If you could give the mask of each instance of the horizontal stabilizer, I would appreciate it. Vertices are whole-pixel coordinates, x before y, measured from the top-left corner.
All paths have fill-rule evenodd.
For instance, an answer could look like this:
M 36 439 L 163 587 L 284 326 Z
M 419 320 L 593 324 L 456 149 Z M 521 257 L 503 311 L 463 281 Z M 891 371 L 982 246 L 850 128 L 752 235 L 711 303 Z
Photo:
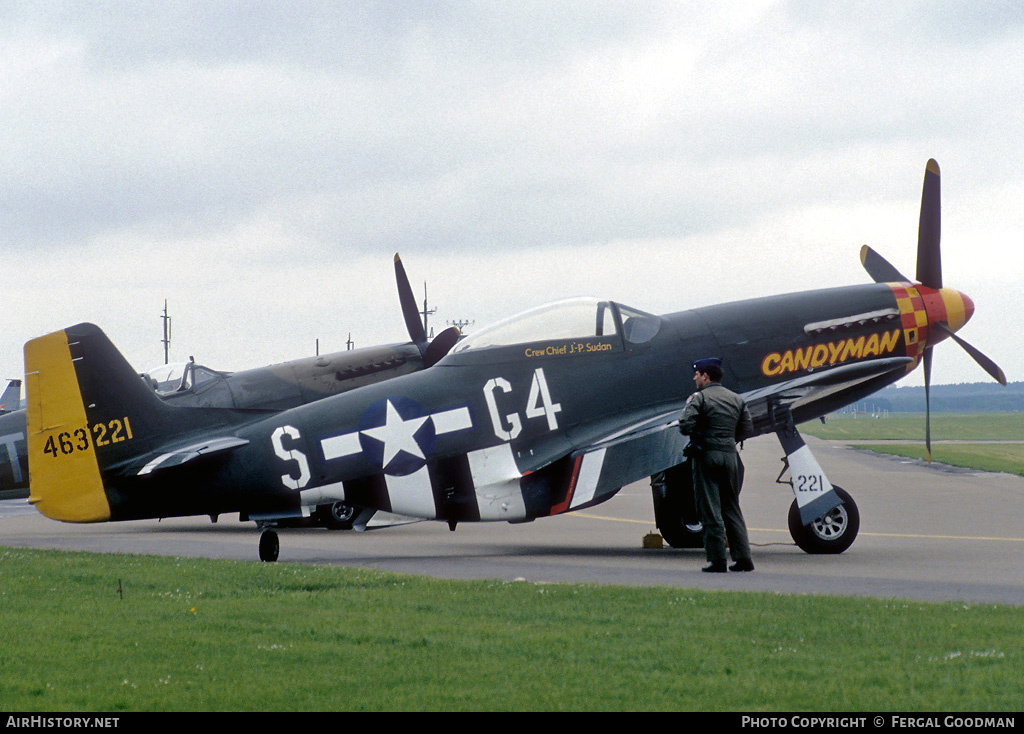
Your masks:
M 144 465 L 138 474 L 145 475 L 163 469 L 183 464 L 202 457 L 206 457 L 231 450 L 249 444 L 248 440 L 235 437 L 223 437 L 211 439 L 177 449 L 171 452 L 162 453 Z

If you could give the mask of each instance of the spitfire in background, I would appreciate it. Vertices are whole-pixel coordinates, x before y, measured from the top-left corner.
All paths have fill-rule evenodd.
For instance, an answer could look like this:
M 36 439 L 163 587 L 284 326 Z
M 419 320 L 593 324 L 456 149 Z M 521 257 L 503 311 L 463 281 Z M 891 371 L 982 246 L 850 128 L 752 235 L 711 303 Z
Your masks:
M 929 160 L 922 199 L 917 283 L 906 279 L 868 247 L 861 259 L 876 283 L 760 298 L 659 315 L 603 299 L 571 299 L 535 309 L 482 329 L 433 360 L 429 344 L 420 350 L 427 368 L 271 413 L 210 406 L 176 410 L 146 387 L 98 327 L 85 323 L 29 341 L 25 350 L 28 385 L 28 450 L 32 471 L 31 501 L 45 516 L 73 523 L 230 512 L 264 521 L 299 517 L 331 501 L 450 524 L 483 521 L 522 522 L 600 504 L 631 482 L 663 472 L 666 479 L 653 489 L 658 527 L 672 546 L 699 545 L 699 533 L 677 419 L 692 388 L 688 366 L 697 354 L 722 357 L 728 385 L 746 398 L 758 435 L 775 433 L 785 454 L 794 496 L 788 519 L 795 542 L 809 553 L 840 553 L 852 544 L 860 527 L 853 497 L 830 482 L 795 426 L 856 401 L 901 378 L 923 361 L 928 382 L 933 346 L 950 335 L 999 381 L 1006 381 L 993 362 L 952 333 L 969 321 L 975 307 L 968 297 L 942 285 L 938 246 L 938 165 Z M 259 556 L 274 561 L 280 541 L 273 530 L 263 531 Z

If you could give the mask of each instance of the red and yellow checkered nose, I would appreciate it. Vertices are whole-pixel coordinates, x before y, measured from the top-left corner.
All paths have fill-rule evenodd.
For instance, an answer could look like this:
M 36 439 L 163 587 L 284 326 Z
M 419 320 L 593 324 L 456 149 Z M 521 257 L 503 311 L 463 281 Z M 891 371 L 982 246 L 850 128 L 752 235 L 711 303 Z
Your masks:
M 924 286 L 917 286 L 921 294 L 929 326 L 937 322 L 944 323 L 950 331 L 955 332 L 961 328 L 970 318 L 974 311 L 974 304 L 967 296 L 956 290 L 949 288 L 931 289 Z M 949 332 L 939 329 L 927 329 L 927 345 L 931 346 L 946 338 Z
M 948 288 L 934 289 L 921 285 L 899 284 L 891 284 L 901 315 L 905 343 L 907 347 L 907 355 L 917 360 L 928 346 L 930 347 L 947 337 L 948 332 L 937 328 L 929 328 L 933 323 L 940 322 L 945 323 L 952 332 L 958 331 L 974 314 L 974 305 L 970 298 L 961 292 Z
M 965 294 L 951 288 L 941 288 L 938 293 L 943 303 L 943 308 L 946 316 L 945 320 L 949 328 L 956 333 L 972 316 L 974 312 L 974 305 L 972 300 Z

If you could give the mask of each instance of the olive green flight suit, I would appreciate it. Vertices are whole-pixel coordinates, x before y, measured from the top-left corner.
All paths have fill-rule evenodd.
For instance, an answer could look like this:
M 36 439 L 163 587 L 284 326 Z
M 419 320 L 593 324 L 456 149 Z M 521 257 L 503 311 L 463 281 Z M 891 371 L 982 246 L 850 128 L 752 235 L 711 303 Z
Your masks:
M 680 432 L 689 436 L 691 443 L 700 447 L 699 451 L 690 453 L 696 503 L 704 528 L 704 543 L 707 560 L 712 563 L 723 563 L 727 560 L 726 538 L 734 561 L 745 561 L 751 558 L 747 531 L 739 503 L 739 495 L 743 478 L 743 466 L 736 448 L 736 442 L 754 433 L 751 417 L 742 398 L 718 383 L 712 382 L 694 393 L 688 400 L 679 423 Z

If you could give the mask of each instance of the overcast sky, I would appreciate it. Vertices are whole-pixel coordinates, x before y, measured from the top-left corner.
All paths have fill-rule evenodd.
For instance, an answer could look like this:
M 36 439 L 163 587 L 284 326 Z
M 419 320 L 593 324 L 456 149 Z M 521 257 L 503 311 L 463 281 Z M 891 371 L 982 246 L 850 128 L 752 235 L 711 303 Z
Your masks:
M 350 333 L 357 347 L 406 339 L 394 284 L 393 255 L 400 252 L 420 300 L 426 280 L 436 330 L 455 320 L 473 320 L 468 330 L 546 301 L 577 295 L 605 296 L 657 313 L 770 294 L 869 282 L 857 254 L 868 243 L 905 273 L 914 274 L 921 184 L 928 157 L 942 166 L 944 281 L 972 296 L 978 312 L 960 334 L 999 363 L 1012 381 L 1024 379 L 1024 9 L 1020 2 L 662 2 L 644 1 L 364 2 L 0 2 L 0 306 L 0 378 L 21 376 L 25 340 L 84 320 L 100 324 L 139 371 L 163 362 L 161 315 L 165 298 L 173 321 L 171 357 L 231 371 L 309 355 L 343 349 Z M 955 343 L 936 350 L 934 383 L 988 380 Z M 921 384 L 920 370 L 900 384 Z

